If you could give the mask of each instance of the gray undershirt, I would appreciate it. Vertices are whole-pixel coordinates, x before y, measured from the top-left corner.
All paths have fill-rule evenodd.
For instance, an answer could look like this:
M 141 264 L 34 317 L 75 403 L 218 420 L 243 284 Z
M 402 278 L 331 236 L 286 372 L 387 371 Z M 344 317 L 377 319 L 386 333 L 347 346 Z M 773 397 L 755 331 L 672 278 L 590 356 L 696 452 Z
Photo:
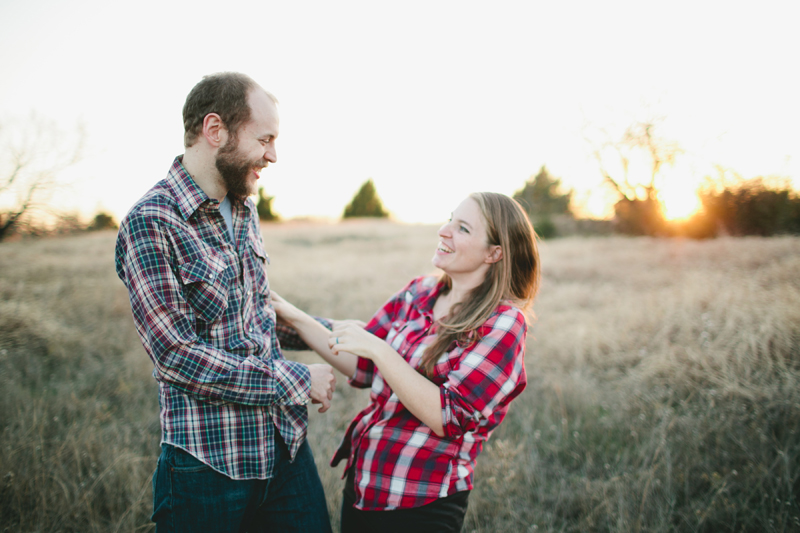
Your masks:
M 232 205 L 228 196 L 226 195 L 224 199 L 220 203 L 219 208 L 225 222 L 227 229 L 231 242 L 235 244 L 232 215 Z

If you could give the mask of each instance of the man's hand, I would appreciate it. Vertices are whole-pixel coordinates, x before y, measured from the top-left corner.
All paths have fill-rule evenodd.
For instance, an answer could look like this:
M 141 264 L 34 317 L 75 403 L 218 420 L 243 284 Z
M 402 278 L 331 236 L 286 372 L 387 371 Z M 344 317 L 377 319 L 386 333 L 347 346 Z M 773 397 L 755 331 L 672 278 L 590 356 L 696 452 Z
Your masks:
M 320 414 L 326 411 L 330 408 L 332 398 L 336 383 L 336 379 L 331 366 L 324 364 L 312 364 L 308 366 L 311 376 L 311 385 L 310 396 L 313 404 L 322 404 L 319 410 Z

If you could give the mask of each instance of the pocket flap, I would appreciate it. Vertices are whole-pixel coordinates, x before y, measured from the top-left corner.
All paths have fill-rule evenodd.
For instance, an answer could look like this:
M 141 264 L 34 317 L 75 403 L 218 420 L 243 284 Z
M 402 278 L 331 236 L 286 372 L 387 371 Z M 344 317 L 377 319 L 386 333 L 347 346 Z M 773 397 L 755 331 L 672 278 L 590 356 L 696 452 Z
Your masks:
M 195 261 L 179 265 L 179 270 L 180 276 L 184 284 L 189 284 L 199 282 L 213 283 L 227 267 L 223 259 L 213 253 L 208 256 Z
M 268 255 L 261 246 L 251 241 L 250 244 L 251 248 L 255 254 L 257 256 L 268 264 L 270 264 L 269 256 Z

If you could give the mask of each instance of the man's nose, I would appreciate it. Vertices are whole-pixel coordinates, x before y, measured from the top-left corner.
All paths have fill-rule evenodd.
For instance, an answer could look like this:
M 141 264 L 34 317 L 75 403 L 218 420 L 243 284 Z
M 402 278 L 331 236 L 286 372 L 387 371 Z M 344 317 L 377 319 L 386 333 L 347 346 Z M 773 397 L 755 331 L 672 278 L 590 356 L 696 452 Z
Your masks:
M 270 144 L 265 149 L 264 159 L 265 159 L 271 163 L 277 163 L 277 154 L 274 145 Z

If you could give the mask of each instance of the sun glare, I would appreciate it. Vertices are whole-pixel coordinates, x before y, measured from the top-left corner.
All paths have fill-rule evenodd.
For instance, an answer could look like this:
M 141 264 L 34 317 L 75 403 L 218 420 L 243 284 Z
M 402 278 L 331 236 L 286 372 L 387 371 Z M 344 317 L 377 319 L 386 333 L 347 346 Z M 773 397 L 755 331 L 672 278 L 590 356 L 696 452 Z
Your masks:
M 688 218 L 698 211 L 701 205 L 698 197 L 695 191 L 685 189 L 681 190 L 678 189 L 674 190 L 662 190 L 660 195 L 664 206 L 665 216 L 668 220 L 679 220 Z

